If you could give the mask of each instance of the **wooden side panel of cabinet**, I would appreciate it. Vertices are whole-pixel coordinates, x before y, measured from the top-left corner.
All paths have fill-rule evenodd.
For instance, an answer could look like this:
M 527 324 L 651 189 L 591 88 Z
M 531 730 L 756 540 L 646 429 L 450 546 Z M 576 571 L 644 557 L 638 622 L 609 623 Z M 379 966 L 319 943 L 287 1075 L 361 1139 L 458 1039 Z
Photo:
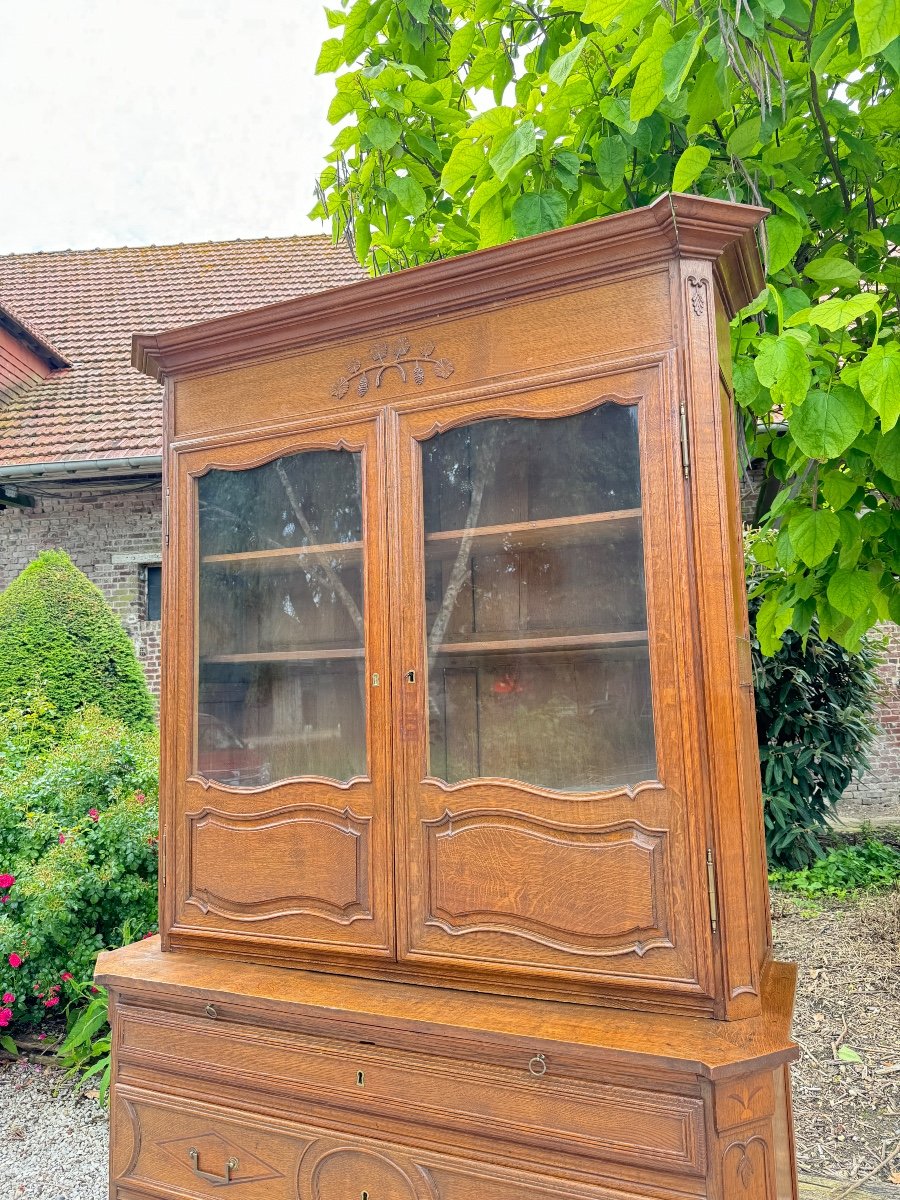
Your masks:
M 697 597 L 702 661 L 702 686 L 698 696 L 704 713 L 707 801 L 712 818 L 712 878 L 716 890 L 720 932 L 720 1014 L 735 1019 L 759 1012 L 760 978 L 769 943 L 762 811 L 754 721 L 748 621 L 742 550 L 740 505 L 733 403 L 719 369 L 717 295 L 710 263 L 685 260 L 673 266 L 673 307 L 679 321 L 685 379 L 686 416 L 691 462 L 690 487 L 694 585 Z

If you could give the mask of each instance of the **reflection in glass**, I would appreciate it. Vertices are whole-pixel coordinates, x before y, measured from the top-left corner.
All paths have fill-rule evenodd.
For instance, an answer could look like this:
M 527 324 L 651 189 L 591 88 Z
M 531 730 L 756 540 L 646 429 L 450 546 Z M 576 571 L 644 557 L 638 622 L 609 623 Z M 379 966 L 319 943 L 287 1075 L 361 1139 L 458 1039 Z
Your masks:
M 359 455 L 345 451 L 317 451 L 288 457 L 245 471 L 212 470 L 198 480 L 199 536 L 199 658 L 197 770 L 202 776 L 236 786 L 253 787 L 296 776 L 320 776 L 345 781 L 366 772 L 361 488 Z
M 563 418 L 486 420 L 440 434 L 423 443 L 427 652 L 429 681 L 429 774 L 450 782 L 477 777 L 504 777 L 559 790 L 600 790 L 633 784 L 656 775 L 647 637 L 637 420 L 635 407 L 608 403 L 587 412 Z

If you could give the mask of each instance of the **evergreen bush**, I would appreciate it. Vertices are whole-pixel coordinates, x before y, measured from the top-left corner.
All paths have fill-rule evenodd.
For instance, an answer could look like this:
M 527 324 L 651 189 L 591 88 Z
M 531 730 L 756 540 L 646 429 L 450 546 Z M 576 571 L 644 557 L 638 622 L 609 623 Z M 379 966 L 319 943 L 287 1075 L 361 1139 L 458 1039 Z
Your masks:
M 855 653 L 821 637 L 815 618 L 806 637 L 790 629 L 783 633 L 781 647 L 773 656 L 764 656 L 754 629 L 751 643 L 767 849 L 770 865 L 794 871 L 807 866 L 825 854 L 818 837 L 828 829 L 828 820 L 851 780 L 868 766 L 867 751 L 873 739 L 880 684 L 876 670 L 879 655 L 872 638 L 864 638 Z M 761 602 L 755 587 L 750 598 L 751 627 L 755 625 Z M 758 585 L 761 568 L 754 565 L 752 582 Z
M 75 710 L 91 704 L 135 729 L 153 729 L 156 709 L 130 639 L 101 594 L 63 551 L 46 551 L 24 569 L 0 595 L 0 710 L 21 707 L 26 696 L 39 690 L 52 705 L 60 723 Z

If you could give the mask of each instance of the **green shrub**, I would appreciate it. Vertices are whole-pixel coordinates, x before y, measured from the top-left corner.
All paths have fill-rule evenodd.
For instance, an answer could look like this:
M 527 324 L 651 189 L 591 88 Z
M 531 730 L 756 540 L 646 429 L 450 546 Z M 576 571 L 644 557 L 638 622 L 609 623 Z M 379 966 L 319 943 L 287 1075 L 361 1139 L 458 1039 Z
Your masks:
M 0 711 L 22 705 L 23 697 L 39 690 L 52 705 L 60 722 L 83 705 L 93 704 L 132 727 L 151 729 L 156 710 L 130 639 L 101 594 L 63 551 L 47 551 L 26 567 L 0 595 Z
M 886 890 L 900 885 L 900 850 L 870 836 L 863 844 L 845 846 L 833 849 L 809 866 L 795 871 L 779 868 L 770 873 L 770 881 L 774 887 L 813 898 L 825 896 L 844 899 L 853 892 Z
M 74 994 L 71 990 L 91 977 L 97 952 L 155 929 L 157 920 L 158 744 L 155 734 L 134 730 L 92 707 L 70 718 L 57 745 L 30 757 L 0 781 L 0 1020 L 0 1026 L 37 1025 Z
M 824 853 L 818 837 L 827 830 L 828 819 L 851 780 L 868 766 L 867 750 L 873 740 L 880 683 L 875 670 L 879 658 L 873 643 L 864 640 L 861 649 L 854 653 L 820 637 L 814 620 L 805 639 L 791 629 L 784 633 L 782 647 L 773 657 L 763 657 L 754 632 L 752 650 L 759 748 L 768 858 L 772 865 L 795 870 L 806 866 Z M 759 608 L 759 600 L 750 599 L 751 625 Z

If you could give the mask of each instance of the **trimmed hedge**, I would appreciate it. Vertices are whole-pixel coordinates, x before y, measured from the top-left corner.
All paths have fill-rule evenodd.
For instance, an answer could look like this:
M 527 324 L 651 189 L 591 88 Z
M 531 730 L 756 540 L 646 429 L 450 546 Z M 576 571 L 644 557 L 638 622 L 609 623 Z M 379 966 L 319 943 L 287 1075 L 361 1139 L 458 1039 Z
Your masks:
M 24 697 L 39 691 L 53 706 L 60 722 L 85 705 L 96 705 L 104 714 L 118 719 L 131 728 L 152 730 L 155 720 L 155 706 L 130 639 L 98 590 L 63 551 L 46 551 L 24 569 L 0 595 L 0 710 L 20 706 Z

